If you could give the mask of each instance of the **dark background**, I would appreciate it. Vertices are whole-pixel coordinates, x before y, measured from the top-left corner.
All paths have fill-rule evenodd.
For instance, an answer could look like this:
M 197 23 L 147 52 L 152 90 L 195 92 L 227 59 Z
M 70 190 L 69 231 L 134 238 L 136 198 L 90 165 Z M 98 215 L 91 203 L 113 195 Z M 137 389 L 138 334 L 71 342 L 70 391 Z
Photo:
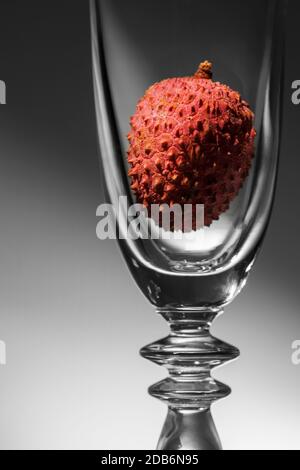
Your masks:
M 7 344 L 7 365 L 0 368 L 0 448 L 103 448 L 154 448 L 165 413 L 164 405 L 147 396 L 146 387 L 165 375 L 165 371 L 138 357 L 139 348 L 166 333 L 167 327 L 142 296 L 131 279 L 114 242 L 96 240 L 96 208 L 103 200 L 98 164 L 91 67 L 88 0 L 20 1 L 0 0 L 0 78 L 7 84 L 7 105 L 0 107 L 0 337 Z M 289 9 L 281 164 L 274 212 L 265 243 L 247 287 L 214 325 L 213 334 L 239 347 L 242 353 L 239 360 L 218 370 L 215 375 L 233 388 L 232 396 L 214 406 L 214 415 L 225 448 L 300 448 L 300 368 L 291 363 L 291 342 L 300 338 L 299 291 L 299 180 L 300 108 L 291 104 L 291 82 L 300 78 L 300 64 L 298 52 L 300 2 L 291 0 Z

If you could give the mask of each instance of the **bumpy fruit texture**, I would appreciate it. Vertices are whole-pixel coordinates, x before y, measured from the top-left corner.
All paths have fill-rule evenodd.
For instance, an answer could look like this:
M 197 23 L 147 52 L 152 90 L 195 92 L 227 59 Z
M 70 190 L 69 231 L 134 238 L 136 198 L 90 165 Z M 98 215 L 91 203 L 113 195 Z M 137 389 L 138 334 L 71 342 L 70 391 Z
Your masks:
M 230 203 L 237 195 L 249 172 L 254 152 L 255 131 L 253 127 L 254 115 L 247 102 L 243 100 L 238 92 L 232 90 L 228 86 L 212 80 L 211 63 L 203 62 L 194 76 L 166 79 L 151 86 L 139 101 L 135 113 L 131 119 L 131 130 L 128 136 L 129 143 L 128 160 L 131 167 L 129 171 L 131 186 L 137 200 L 150 210 L 151 204 L 167 204 L 171 206 L 175 204 L 192 204 L 194 209 L 196 204 L 204 204 L 204 222 L 207 227 L 229 208 Z M 193 221 L 193 229 L 198 229 Z

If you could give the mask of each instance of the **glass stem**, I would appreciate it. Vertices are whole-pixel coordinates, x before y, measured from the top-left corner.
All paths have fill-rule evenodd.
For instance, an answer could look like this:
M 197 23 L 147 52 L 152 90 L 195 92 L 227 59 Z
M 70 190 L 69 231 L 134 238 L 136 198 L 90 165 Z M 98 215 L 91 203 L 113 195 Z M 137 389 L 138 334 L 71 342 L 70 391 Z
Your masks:
M 217 339 L 210 334 L 210 327 L 212 322 L 221 311 L 160 310 L 159 312 L 170 324 L 170 335 L 141 349 L 142 356 L 160 365 L 164 365 L 169 370 L 169 377 L 151 386 L 148 392 L 153 396 L 167 403 L 169 408 L 167 418 L 158 445 L 158 449 L 183 450 L 197 450 L 222 449 L 212 418 L 210 409 L 213 402 L 228 395 L 231 391 L 229 387 L 215 380 L 211 375 L 211 369 L 239 356 L 239 351 L 234 347 Z
M 167 417 L 163 427 L 157 448 L 159 450 L 222 450 L 221 444 L 211 413 L 209 409 L 201 411 L 195 410 L 182 410 L 169 407 Z

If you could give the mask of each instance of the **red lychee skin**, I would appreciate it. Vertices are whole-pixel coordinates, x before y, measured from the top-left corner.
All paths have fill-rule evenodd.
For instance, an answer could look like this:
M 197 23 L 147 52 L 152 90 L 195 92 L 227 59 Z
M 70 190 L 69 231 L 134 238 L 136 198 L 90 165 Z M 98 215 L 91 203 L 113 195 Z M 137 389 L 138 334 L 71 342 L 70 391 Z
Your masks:
M 207 227 L 229 208 L 230 202 L 236 197 L 248 174 L 254 153 L 254 141 L 256 133 L 253 127 L 254 115 L 247 102 L 243 101 L 239 93 L 220 83 L 212 81 L 211 66 L 210 62 L 203 62 L 198 71 L 193 77 L 173 78 L 164 80 L 151 86 L 139 101 L 134 115 L 131 119 L 131 130 L 128 136 L 129 144 L 128 161 L 131 166 L 129 173 L 131 180 L 131 187 L 136 196 L 137 201 L 147 207 L 150 213 L 150 204 L 193 204 L 193 210 L 196 204 L 204 204 L 204 222 Z M 197 229 L 193 219 L 193 230 Z

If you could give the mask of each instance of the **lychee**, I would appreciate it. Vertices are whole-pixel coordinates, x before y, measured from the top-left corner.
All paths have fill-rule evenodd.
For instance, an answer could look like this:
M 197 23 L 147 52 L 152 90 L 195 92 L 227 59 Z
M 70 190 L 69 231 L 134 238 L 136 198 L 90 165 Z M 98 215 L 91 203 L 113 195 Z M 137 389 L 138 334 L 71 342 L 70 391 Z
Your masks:
M 212 65 L 208 61 L 201 63 L 194 76 L 166 79 L 151 86 L 139 101 L 134 114 L 131 119 L 131 129 L 128 135 L 129 144 L 128 161 L 131 166 L 129 173 L 132 188 L 138 202 L 150 210 L 152 204 L 167 204 L 171 206 L 175 204 L 192 204 L 193 209 L 198 204 L 204 204 L 204 222 L 207 227 L 229 208 L 230 204 L 239 192 L 249 172 L 254 152 L 255 130 L 253 126 L 254 116 L 248 103 L 242 99 L 239 93 L 228 86 L 212 80 Z M 197 228 L 193 220 L 193 229 Z

